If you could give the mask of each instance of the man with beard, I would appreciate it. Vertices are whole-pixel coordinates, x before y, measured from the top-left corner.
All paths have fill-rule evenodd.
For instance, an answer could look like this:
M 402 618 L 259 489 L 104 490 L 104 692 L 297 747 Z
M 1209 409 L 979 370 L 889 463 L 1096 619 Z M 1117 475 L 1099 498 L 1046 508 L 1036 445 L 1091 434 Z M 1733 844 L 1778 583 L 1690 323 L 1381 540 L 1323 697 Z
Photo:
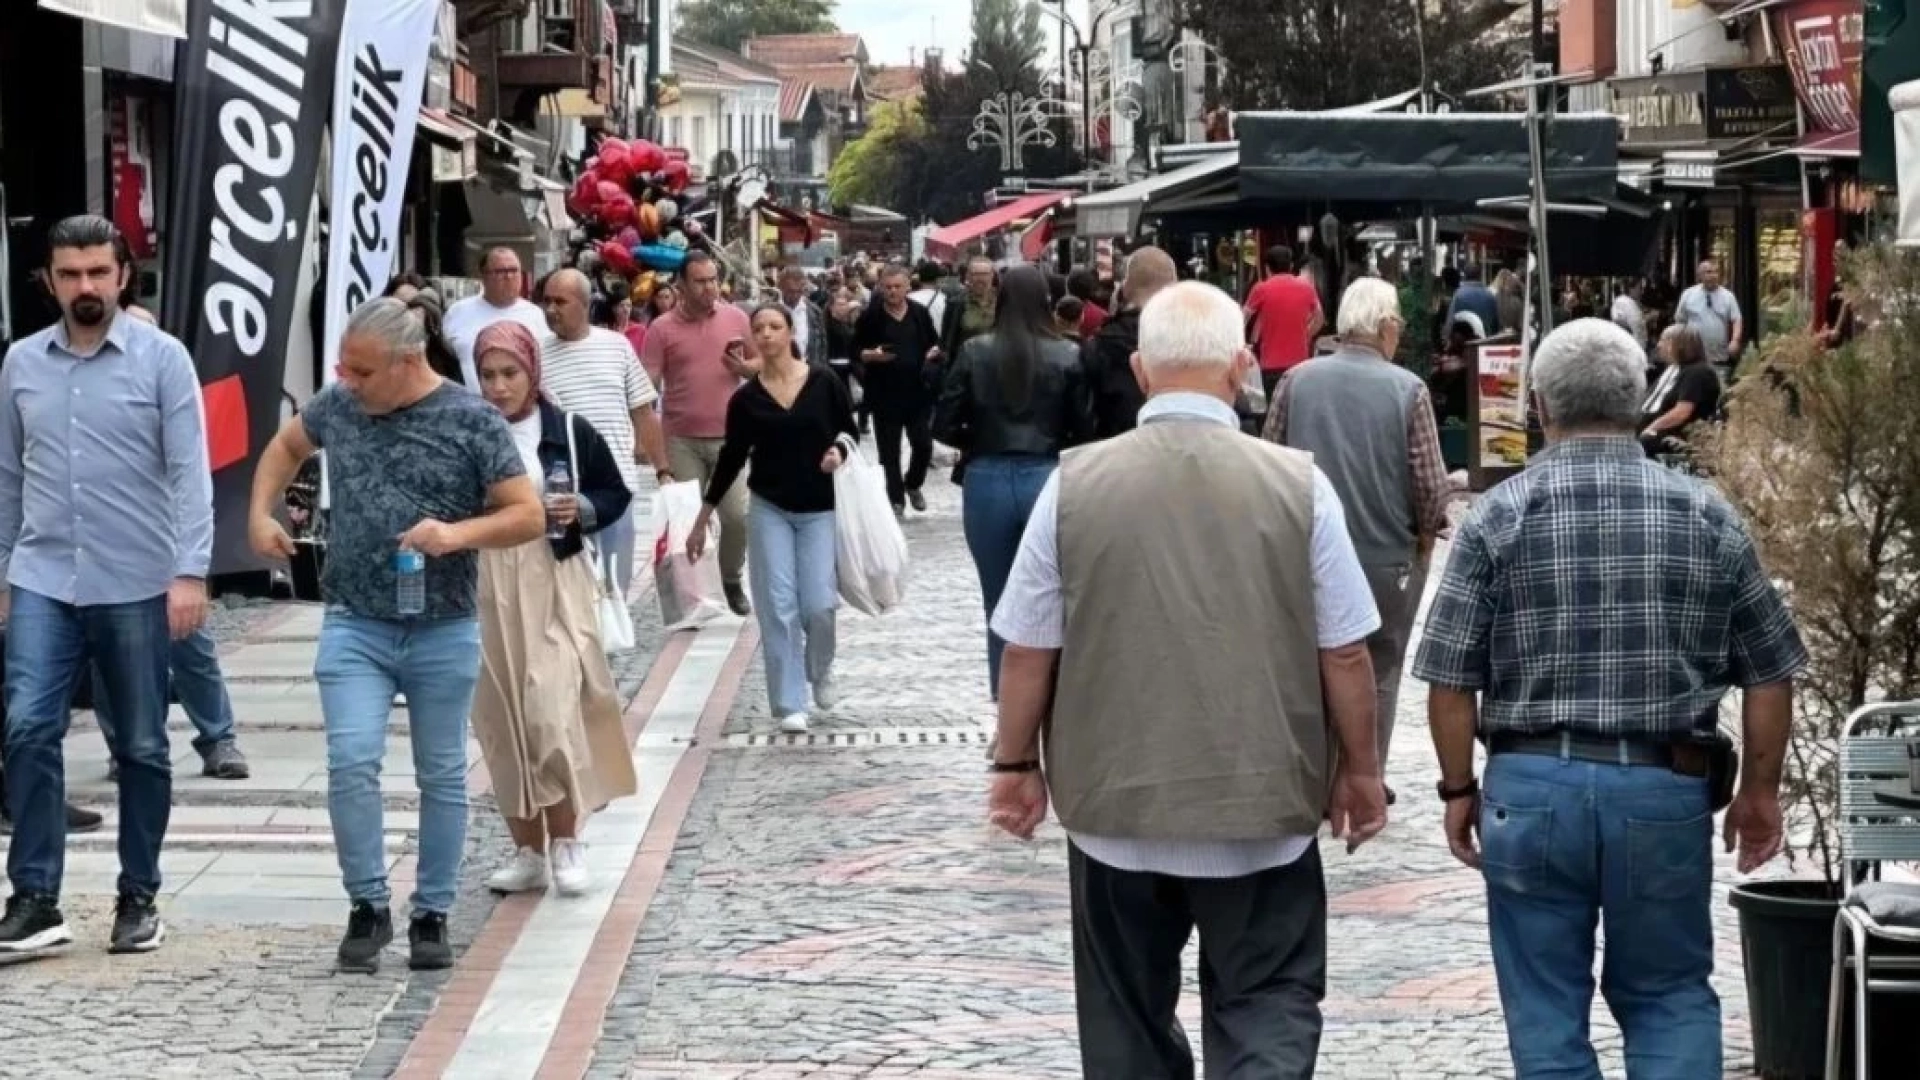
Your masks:
M 7 708 L 4 755 L 14 833 L 7 863 L 13 891 L 0 922 L 0 960 L 44 955 L 72 943 L 59 908 L 66 825 L 62 747 L 75 680 L 86 664 L 95 665 L 103 698 L 100 718 L 119 770 L 119 888 L 109 950 L 116 953 L 152 951 L 166 936 L 154 902 L 161 886 L 159 859 L 171 808 L 171 760 L 166 725 L 170 644 L 198 630 L 208 614 L 205 581 L 213 539 L 212 489 L 197 374 L 182 343 L 117 308 L 130 269 L 116 252 L 117 230 L 107 219 L 90 215 L 61 220 L 50 232 L 46 282 L 62 312 L 62 321 L 12 347 L 0 372 L 0 562 L 10 591 L 0 595 L 0 617 L 7 617 Z

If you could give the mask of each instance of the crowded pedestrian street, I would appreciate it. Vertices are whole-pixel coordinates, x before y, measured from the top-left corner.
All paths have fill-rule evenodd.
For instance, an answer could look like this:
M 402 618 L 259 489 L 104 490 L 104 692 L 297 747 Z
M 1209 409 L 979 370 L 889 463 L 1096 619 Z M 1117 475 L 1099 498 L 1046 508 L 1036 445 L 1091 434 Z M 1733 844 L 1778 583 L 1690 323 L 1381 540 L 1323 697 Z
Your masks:
M 614 659 L 641 790 L 593 820 L 585 834 L 595 886 L 581 898 L 534 893 L 496 900 L 482 885 L 510 851 L 476 750 L 468 788 L 476 795 L 452 934 L 459 960 L 451 971 L 409 974 L 397 948 L 376 977 L 334 974 L 342 904 L 325 809 L 326 776 L 318 699 L 310 682 L 318 608 L 265 603 L 219 608 L 214 627 L 253 775 L 248 781 L 205 780 L 179 768 L 162 903 L 175 933 L 166 949 L 130 961 L 91 949 L 0 971 L 9 1060 L 37 1062 L 37 1076 L 486 1077 L 580 1076 L 666 1080 L 841 1078 L 1015 1080 L 1078 1076 L 1064 838 L 1052 823 L 1026 844 L 987 827 L 984 798 L 992 709 L 987 699 L 978 587 L 962 541 L 957 488 L 929 484 L 930 512 L 907 519 L 913 564 L 906 605 L 881 618 L 843 617 L 838 670 L 844 698 L 804 735 L 779 735 L 769 714 L 751 620 L 727 619 L 665 637 L 651 592 L 633 597 L 640 648 Z M 1407 681 L 1387 777 L 1400 796 L 1387 831 L 1351 857 L 1326 843 L 1330 946 L 1320 1076 L 1342 1080 L 1476 1079 L 1512 1076 L 1488 949 L 1481 877 L 1452 860 L 1441 835 L 1423 686 Z M 83 942 L 105 932 L 115 873 L 110 828 L 75 840 L 68 861 L 69 918 Z M 416 819 L 403 707 L 395 710 L 384 777 L 387 841 L 397 891 L 411 879 Z M 1718 894 L 1714 904 L 1729 1077 L 1748 1075 L 1744 997 L 1732 911 Z M 66 743 L 72 796 L 83 805 L 112 805 L 99 732 L 81 715 Z M 1619 1041 L 1601 1007 L 1594 1025 L 1609 1075 L 1620 1075 Z M 190 728 L 175 710 L 176 764 L 191 760 Z M 1186 1020 L 1197 1036 L 1196 999 L 1189 985 Z

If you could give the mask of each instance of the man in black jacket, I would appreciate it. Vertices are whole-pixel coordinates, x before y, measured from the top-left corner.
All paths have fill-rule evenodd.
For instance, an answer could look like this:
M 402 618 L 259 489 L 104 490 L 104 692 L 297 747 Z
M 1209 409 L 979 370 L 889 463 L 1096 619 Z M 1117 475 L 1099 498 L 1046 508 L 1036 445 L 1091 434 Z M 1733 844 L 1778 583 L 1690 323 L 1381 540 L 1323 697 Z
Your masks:
M 875 301 L 862 313 L 854 335 L 867 400 L 872 406 L 875 438 L 891 502 L 897 515 L 902 515 L 909 500 L 915 510 L 925 512 L 927 505 L 922 489 L 932 459 L 931 414 L 934 384 L 942 358 L 938 333 L 926 308 L 909 300 L 910 274 L 906 267 L 894 263 L 882 270 Z M 900 459 L 903 434 L 911 445 L 911 458 L 903 475 Z
M 1123 306 L 1083 345 L 1082 362 L 1093 398 L 1095 439 L 1107 439 L 1134 429 L 1145 396 L 1132 370 L 1132 358 L 1138 348 L 1140 312 L 1153 297 L 1178 281 L 1178 270 L 1172 258 L 1160 248 L 1148 246 L 1139 249 L 1128 257 L 1125 277 L 1118 300 Z

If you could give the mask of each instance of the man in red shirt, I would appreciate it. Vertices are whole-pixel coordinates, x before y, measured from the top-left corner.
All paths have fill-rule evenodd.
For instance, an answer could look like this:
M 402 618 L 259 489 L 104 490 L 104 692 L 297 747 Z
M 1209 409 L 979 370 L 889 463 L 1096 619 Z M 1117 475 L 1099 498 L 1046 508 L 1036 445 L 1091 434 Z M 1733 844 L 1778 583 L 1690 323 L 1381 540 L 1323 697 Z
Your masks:
M 1269 401 L 1282 374 L 1313 356 L 1314 340 L 1324 324 L 1324 315 L 1317 290 L 1310 282 L 1295 273 L 1293 251 L 1282 244 L 1268 248 L 1264 258 L 1268 277 L 1253 288 L 1246 303 L 1249 336 L 1256 346 L 1264 385 Z

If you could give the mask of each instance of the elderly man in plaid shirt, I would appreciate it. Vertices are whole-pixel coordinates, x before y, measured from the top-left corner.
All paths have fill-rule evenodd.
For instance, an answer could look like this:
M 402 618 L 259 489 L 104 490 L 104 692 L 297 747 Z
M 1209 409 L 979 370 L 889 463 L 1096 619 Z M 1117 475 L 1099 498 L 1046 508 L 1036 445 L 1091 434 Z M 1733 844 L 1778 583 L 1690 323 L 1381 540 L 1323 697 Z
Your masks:
M 1441 765 L 1447 840 L 1457 859 L 1483 871 L 1489 899 L 1489 938 L 1519 1080 L 1600 1080 L 1588 1030 L 1597 922 L 1607 938 L 1599 986 L 1623 1032 L 1630 1080 L 1694 1080 L 1722 1075 L 1720 1004 L 1708 980 L 1713 968 L 1711 751 L 1720 700 L 1732 686 L 1744 689 L 1741 783 L 1726 817 L 1725 838 L 1744 874 L 1778 854 L 1782 833 L 1779 785 L 1791 720 L 1792 680 L 1807 661 L 1801 640 L 1740 519 L 1710 487 L 1644 459 L 1634 436 L 1645 380 L 1643 355 L 1628 333 L 1603 320 L 1568 323 L 1541 343 L 1533 368 L 1534 389 L 1550 445 L 1524 472 L 1485 495 L 1458 531 L 1413 671 L 1430 685 L 1429 720 Z M 1488 747 L 1483 790 L 1473 773 L 1475 736 Z

